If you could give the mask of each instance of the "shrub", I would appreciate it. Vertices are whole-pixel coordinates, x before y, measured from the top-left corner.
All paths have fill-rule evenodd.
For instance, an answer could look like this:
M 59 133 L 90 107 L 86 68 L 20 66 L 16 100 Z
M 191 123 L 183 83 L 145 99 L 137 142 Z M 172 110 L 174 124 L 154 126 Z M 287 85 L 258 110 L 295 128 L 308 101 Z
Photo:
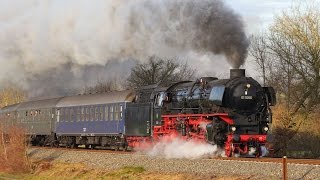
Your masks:
M 26 140 L 25 131 L 23 128 L 15 126 L 6 127 L 4 130 L 4 126 L 0 126 L 0 171 L 7 172 L 26 172 L 30 170 L 28 161 L 27 152 Z

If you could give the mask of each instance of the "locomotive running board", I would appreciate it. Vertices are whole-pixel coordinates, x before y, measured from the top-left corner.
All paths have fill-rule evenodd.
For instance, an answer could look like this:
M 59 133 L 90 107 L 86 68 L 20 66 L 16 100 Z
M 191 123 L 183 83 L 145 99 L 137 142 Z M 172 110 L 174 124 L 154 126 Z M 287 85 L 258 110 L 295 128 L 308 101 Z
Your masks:
M 165 118 L 193 118 L 195 117 L 206 118 L 206 119 L 210 117 L 218 117 L 222 119 L 224 121 L 229 124 L 234 124 L 234 122 L 227 113 L 213 113 L 209 114 L 184 114 L 168 115 L 163 115 L 160 117 Z

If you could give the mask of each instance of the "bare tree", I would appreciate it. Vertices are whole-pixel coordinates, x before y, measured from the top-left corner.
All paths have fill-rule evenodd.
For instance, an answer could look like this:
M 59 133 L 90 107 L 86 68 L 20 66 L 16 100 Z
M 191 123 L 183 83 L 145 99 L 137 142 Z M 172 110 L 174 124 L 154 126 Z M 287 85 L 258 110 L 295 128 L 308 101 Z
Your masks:
M 268 54 L 268 49 L 265 37 L 263 36 L 266 35 L 262 33 L 262 34 L 255 36 L 251 36 L 250 40 L 251 44 L 249 48 L 249 53 L 254 59 L 258 66 L 262 71 L 263 84 L 265 87 L 266 83 L 266 72 L 267 66 L 270 62 L 270 60 L 268 59 L 270 56 L 270 54 Z
M 84 87 L 82 95 L 83 94 L 99 94 L 108 92 L 115 91 L 123 90 L 125 86 L 123 82 L 125 81 L 120 79 L 115 78 L 115 79 L 103 81 L 99 79 L 96 81 L 95 85 L 91 86 L 88 86 Z
M 269 33 L 256 36 L 251 39 L 251 45 L 250 52 L 261 69 L 264 79 L 269 83 L 275 80 L 279 91 L 285 94 L 292 105 L 290 108 L 293 114 L 301 110 L 309 111 L 315 106 L 320 103 L 320 29 L 320 10 L 308 4 L 299 4 L 288 11 L 283 12 L 280 16 L 278 16 L 274 24 L 271 25 Z
M 195 70 L 190 67 L 187 63 L 181 64 L 177 63 L 175 59 L 162 59 L 153 55 L 146 63 L 140 63 L 135 66 L 132 70 L 130 75 L 128 81 L 130 87 L 138 87 L 146 85 L 155 84 L 161 84 L 166 85 L 171 82 L 174 82 L 184 80 L 190 80 L 195 75 Z
M 269 47 L 270 49 L 278 59 L 283 68 L 286 68 L 291 79 L 289 85 L 291 85 L 292 90 L 289 94 L 296 100 L 290 102 L 293 104 L 292 113 L 296 113 L 300 110 L 304 110 L 308 113 L 315 106 L 320 103 L 319 91 L 320 89 L 320 73 L 319 75 L 320 67 L 320 14 L 319 9 L 308 5 L 299 4 L 299 6 L 292 8 L 290 12 L 285 12 L 277 18 L 275 24 L 270 29 L 271 33 L 268 39 L 270 43 Z
M 299 129 L 304 122 L 308 122 L 320 103 L 320 14 L 320 10 L 314 4 L 300 3 L 284 12 L 276 18 L 276 22 L 269 27 L 269 32 L 252 38 L 250 53 L 255 59 L 258 65 L 261 69 L 265 78 L 267 84 L 270 84 L 276 87 L 281 100 L 285 100 L 280 105 L 282 109 L 279 115 L 275 114 L 275 119 L 280 122 L 273 123 L 280 125 L 278 135 L 283 135 L 284 141 L 280 143 L 284 146 L 297 134 Z

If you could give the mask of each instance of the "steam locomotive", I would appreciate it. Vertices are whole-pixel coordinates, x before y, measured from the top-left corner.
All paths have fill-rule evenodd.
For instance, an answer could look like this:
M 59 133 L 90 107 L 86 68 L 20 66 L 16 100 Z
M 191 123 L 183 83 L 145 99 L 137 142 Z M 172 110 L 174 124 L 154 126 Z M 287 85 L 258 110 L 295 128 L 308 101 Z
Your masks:
M 82 145 L 93 148 L 99 146 L 125 150 L 129 148 L 143 147 L 165 139 L 171 139 L 178 138 L 206 143 L 215 144 L 224 149 L 226 156 L 244 155 L 263 156 L 270 136 L 269 129 L 272 122 L 272 115 L 270 107 L 276 104 L 275 90 L 271 87 L 263 87 L 251 77 L 245 77 L 245 69 L 230 69 L 230 79 L 220 79 L 212 77 L 203 77 L 195 81 L 185 81 L 173 83 L 168 86 L 150 85 L 134 90 L 129 90 L 102 94 L 82 95 L 26 102 L 5 107 L 0 110 L 1 123 L 7 128 L 13 125 L 23 126 L 26 130 L 29 142 L 35 145 L 43 145 L 75 147 Z

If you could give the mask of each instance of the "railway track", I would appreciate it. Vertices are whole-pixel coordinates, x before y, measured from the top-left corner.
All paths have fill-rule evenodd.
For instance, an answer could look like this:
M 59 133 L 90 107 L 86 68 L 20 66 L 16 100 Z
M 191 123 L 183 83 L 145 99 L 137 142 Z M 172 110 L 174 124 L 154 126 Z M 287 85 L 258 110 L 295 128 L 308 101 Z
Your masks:
M 240 158 L 242 157 L 237 158 L 231 157 L 232 158 L 220 157 L 217 157 L 212 159 L 215 159 L 231 161 L 246 161 L 263 162 L 278 163 L 282 163 L 283 158 L 271 158 L 267 157 L 263 158 Z M 316 165 L 320 165 L 320 159 L 295 159 L 287 158 L 287 163 L 290 164 L 303 164 Z
M 62 147 L 57 148 L 47 147 L 39 147 L 33 146 L 30 148 L 48 149 L 49 150 L 55 149 L 65 151 L 85 151 L 101 153 L 126 154 L 134 154 L 143 156 L 147 156 L 146 154 L 142 153 L 138 153 L 134 151 L 118 151 L 110 149 L 100 148 L 102 149 L 94 149 L 76 148 L 72 148 L 74 149 Z M 267 157 L 261 158 L 253 158 L 233 157 L 229 157 L 231 158 L 223 157 L 214 157 L 207 160 L 213 159 L 216 160 L 235 161 L 244 161 L 249 162 L 247 161 L 258 162 L 263 162 L 278 163 L 282 163 L 283 158 L 271 158 Z M 320 165 L 320 159 L 297 159 L 287 158 L 287 163 L 290 164 L 301 164 L 316 165 Z

